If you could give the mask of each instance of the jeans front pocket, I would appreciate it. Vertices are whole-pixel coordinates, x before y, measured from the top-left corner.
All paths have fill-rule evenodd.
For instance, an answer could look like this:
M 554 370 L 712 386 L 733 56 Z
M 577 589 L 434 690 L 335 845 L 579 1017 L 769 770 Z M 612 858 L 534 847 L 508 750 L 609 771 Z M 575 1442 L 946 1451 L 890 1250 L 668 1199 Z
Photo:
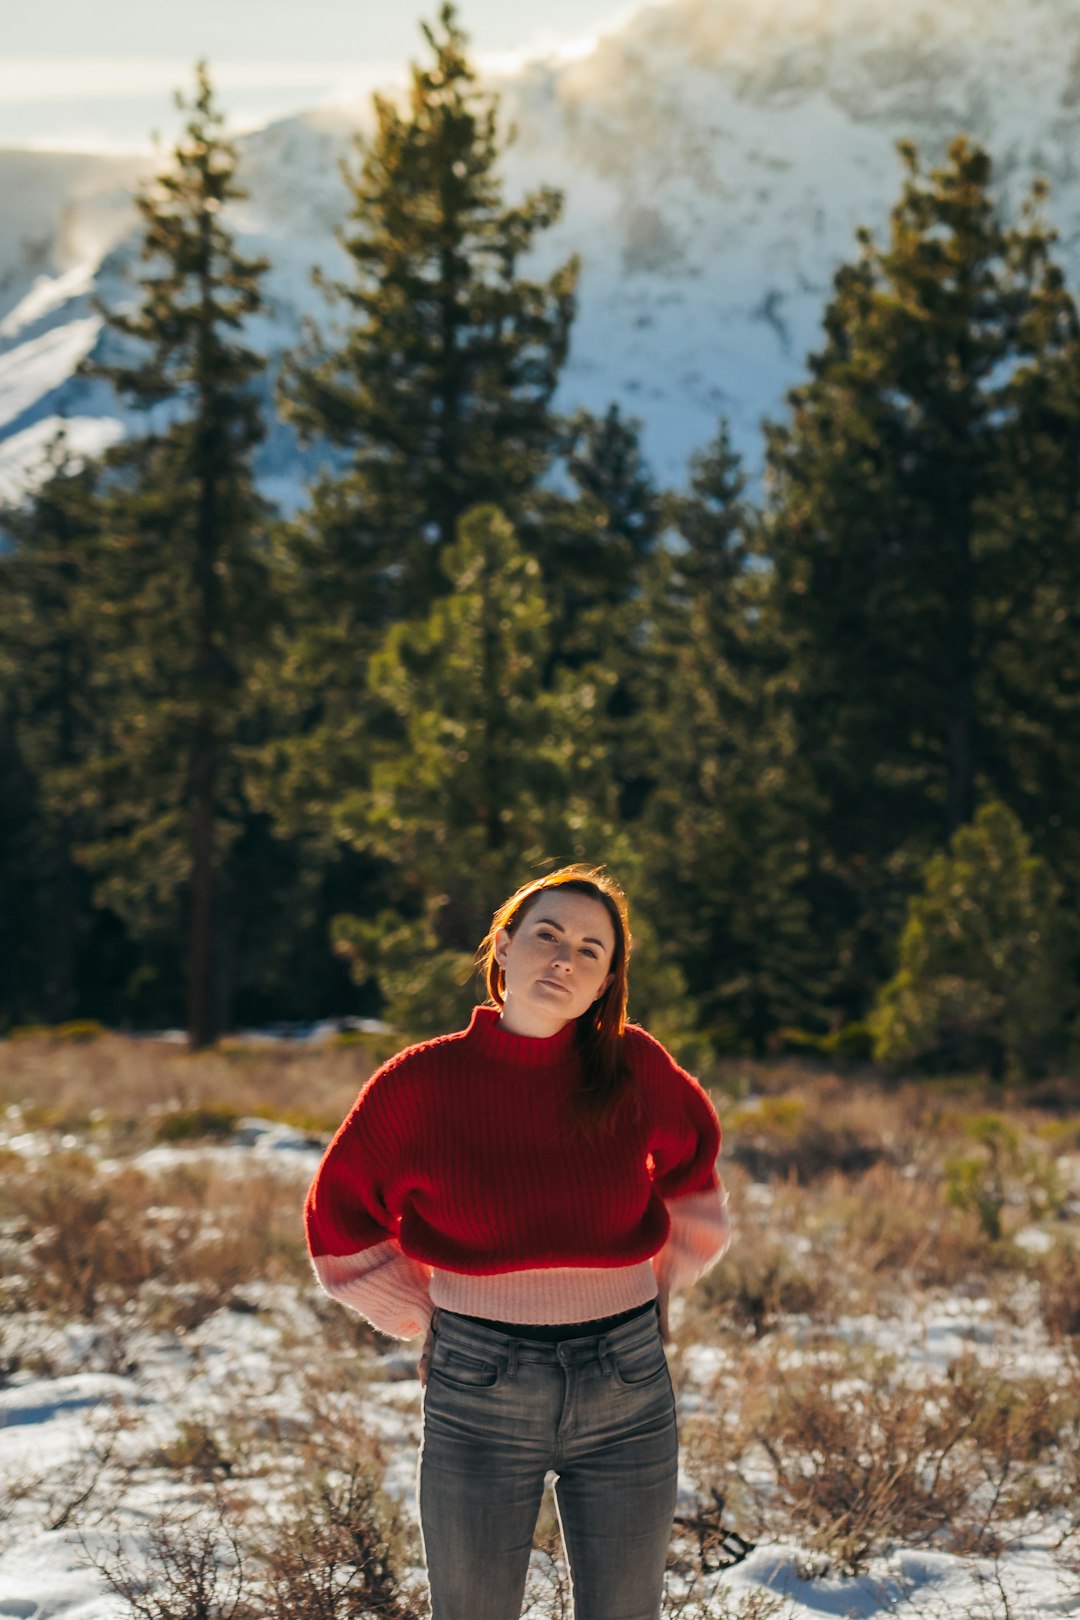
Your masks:
M 473 1356 L 457 1350 L 441 1341 L 436 1334 L 428 1377 L 435 1377 L 441 1382 L 456 1389 L 477 1389 L 495 1387 L 500 1375 L 500 1366 L 496 1362 Z
M 626 1388 L 638 1388 L 660 1379 L 669 1371 L 663 1342 L 658 1329 L 655 1335 L 637 1343 L 610 1351 L 614 1383 Z

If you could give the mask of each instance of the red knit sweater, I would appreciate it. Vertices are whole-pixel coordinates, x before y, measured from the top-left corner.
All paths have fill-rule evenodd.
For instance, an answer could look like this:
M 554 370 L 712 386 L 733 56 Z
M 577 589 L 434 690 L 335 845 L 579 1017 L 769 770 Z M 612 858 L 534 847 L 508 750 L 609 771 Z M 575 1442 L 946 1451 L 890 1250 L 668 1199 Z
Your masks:
M 572 1022 L 550 1039 L 514 1035 L 502 1028 L 496 1008 L 477 1007 L 466 1030 L 407 1048 L 372 1075 L 327 1150 L 308 1193 L 305 1214 L 309 1248 L 321 1285 L 387 1330 L 406 1336 L 425 1327 L 433 1296 L 432 1276 L 456 1288 L 453 1307 L 485 1314 L 483 1302 L 507 1298 L 478 1280 L 549 1268 L 563 1292 L 508 1316 L 512 1320 L 572 1320 L 586 1298 L 619 1307 L 655 1296 L 656 1279 L 647 1264 L 673 1235 L 670 1205 L 688 1199 L 690 1243 L 673 1260 L 672 1282 L 697 1274 L 727 1246 L 723 1191 L 715 1166 L 722 1136 L 715 1110 L 701 1086 L 643 1028 L 627 1026 L 624 1051 L 643 1101 L 640 1123 L 623 1123 L 613 1136 L 588 1145 L 566 1130 L 572 1090 L 580 1077 Z M 619 1292 L 581 1292 L 595 1270 L 620 1268 Z

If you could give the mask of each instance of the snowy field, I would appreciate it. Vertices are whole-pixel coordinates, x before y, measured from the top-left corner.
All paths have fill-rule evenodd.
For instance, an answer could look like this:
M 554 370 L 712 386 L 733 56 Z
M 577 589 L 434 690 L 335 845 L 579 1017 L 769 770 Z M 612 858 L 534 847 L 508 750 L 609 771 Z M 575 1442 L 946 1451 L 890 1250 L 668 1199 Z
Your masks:
M 372 1064 L 365 1047 L 329 1040 L 287 1055 L 254 1045 L 196 1060 L 165 1043 L 21 1041 L 0 1046 L 0 1249 L 5 1307 L 0 1322 L 0 1615 L 19 1620 L 280 1616 L 424 1615 L 414 1488 L 421 1410 L 415 1346 L 384 1339 L 318 1293 L 308 1275 L 300 1224 L 301 1201 L 326 1132 Z M 681 1415 L 682 1471 L 664 1614 L 694 1619 L 846 1616 L 1022 1617 L 1080 1614 L 1080 1119 L 1074 1106 L 992 1110 L 969 1096 L 881 1090 L 796 1071 L 772 1076 L 747 1065 L 716 1077 L 737 1238 L 726 1261 L 673 1307 L 669 1357 Z M 572 1614 L 549 1491 L 538 1526 L 526 1610 L 532 1620 L 562 1620 Z M 740 1562 L 724 1566 L 733 1530 L 753 1548 Z M 289 1116 L 290 1094 L 313 1113 Z

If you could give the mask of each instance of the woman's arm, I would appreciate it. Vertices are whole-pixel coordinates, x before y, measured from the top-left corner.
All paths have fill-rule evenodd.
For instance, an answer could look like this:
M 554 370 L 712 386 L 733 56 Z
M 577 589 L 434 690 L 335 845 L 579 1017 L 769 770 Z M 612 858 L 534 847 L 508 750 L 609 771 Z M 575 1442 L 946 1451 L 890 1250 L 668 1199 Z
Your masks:
M 410 1338 L 425 1331 L 431 1316 L 430 1268 L 404 1254 L 397 1237 L 401 1211 L 396 1207 L 403 1154 L 399 1109 L 387 1104 L 384 1091 L 395 1083 L 385 1067 L 370 1079 L 324 1154 L 305 1200 L 305 1225 L 309 1252 L 317 1280 L 326 1293 L 367 1319 L 378 1330 L 393 1337 Z
M 431 1314 L 430 1281 L 431 1269 L 404 1255 L 396 1240 L 389 1239 L 359 1253 L 345 1256 L 311 1256 L 316 1278 L 326 1293 L 362 1316 L 379 1331 L 391 1337 L 411 1338 L 427 1330 Z
M 649 1142 L 654 1190 L 663 1201 L 671 1223 L 668 1238 L 651 1261 L 659 1288 L 669 1292 L 691 1286 L 724 1254 L 731 1240 L 726 1193 L 717 1168 L 722 1139 L 719 1117 L 705 1089 L 650 1036 L 645 1036 L 646 1052 L 653 1065 L 657 1114 Z
M 710 1269 L 725 1253 L 730 1243 L 730 1224 L 727 1206 L 727 1195 L 719 1176 L 714 1172 L 715 1184 L 704 1191 L 664 1200 L 671 1222 L 669 1235 L 661 1250 L 653 1257 L 652 1264 L 659 1285 L 676 1290 L 689 1287 Z

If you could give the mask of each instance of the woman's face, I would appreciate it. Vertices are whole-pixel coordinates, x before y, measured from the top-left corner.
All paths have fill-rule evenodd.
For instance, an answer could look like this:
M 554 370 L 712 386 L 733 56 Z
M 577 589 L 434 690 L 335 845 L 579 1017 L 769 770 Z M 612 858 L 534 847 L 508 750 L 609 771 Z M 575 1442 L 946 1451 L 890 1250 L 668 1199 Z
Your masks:
M 496 935 L 495 956 L 505 975 L 505 998 L 501 1022 L 512 1033 L 542 1037 L 551 1035 L 584 1012 L 608 988 L 613 976 L 610 971 L 615 947 L 615 931 L 605 905 L 583 893 L 552 887 L 533 897 L 512 935 L 502 928 Z

